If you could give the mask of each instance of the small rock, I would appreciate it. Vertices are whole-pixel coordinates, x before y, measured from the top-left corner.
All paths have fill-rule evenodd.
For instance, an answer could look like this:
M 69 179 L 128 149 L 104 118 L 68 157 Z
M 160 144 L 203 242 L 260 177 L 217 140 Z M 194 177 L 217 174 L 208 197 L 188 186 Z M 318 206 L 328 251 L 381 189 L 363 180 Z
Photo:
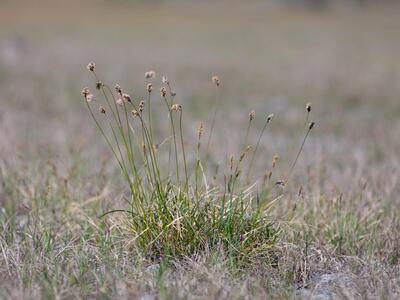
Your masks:
M 155 274 L 159 271 L 160 267 L 160 265 L 158 264 L 152 264 L 148 266 L 145 270 L 146 272 L 150 273 Z
M 316 277 L 311 280 L 310 287 L 305 288 L 301 289 L 296 292 L 296 299 L 321 300 L 341 299 L 345 298 L 352 299 L 361 297 L 360 293 L 356 284 L 354 280 L 350 275 L 342 273 L 335 273 L 331 274 L 324 274 Z

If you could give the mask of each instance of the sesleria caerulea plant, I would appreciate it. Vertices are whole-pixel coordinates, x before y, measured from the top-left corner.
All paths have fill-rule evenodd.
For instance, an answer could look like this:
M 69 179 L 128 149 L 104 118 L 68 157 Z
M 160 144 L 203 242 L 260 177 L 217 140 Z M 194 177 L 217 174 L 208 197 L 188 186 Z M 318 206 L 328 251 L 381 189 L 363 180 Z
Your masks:
M 222 184 L 211 184 L 211 179 L 206 167 L 211 167 L 209 160 L 213 133 L 215 129 L 221 82 L 217 75 L 211 78 L 217 90 L 214 111 L 207 140 L 203 148 L 204 123 L 200 124 L 197 134 L 197 141 L 192 147 L 186 145 L 183 130 L 184 107 L 175 102 L 175 94 L 167 77 L 163 75 L 159 96 L 168 114 L 168 121 L 164 126 L 166 137 L 162 143 L 154 130 L 152 105 L 156 105 L 153 85 L 157 74 L 153 71 L 146 72 L 146 100 L 135 100 L 118 84 L 112 87 L 101 81 L 95 70 L 95 65 L 92 61 L 86 68 L 93 74 L 98 95 L 94 96 L 87 87 L 83 88 L 82 95 L 91 116 L 114 156 L 129 189 L 128 207 L 107 212 L 103 216 L 112 213 L 122 213 L 127 215 L 129 220 L 127 225 L 131 238 L 131 243 L 146 256 L 153 260 L 168 257 L 178 258 L 193 255 L 202 251 L 217 250 L 237 265 L 250 263 L 262 258 L 268 262 L 279 235 L 279 227 L 270 215 L 270 210 L 273 204 L 280 196 L 271 197 L 272 193 L 260 193 L 254 190 L 255 184 L 249 185 L 251 179 L 252 169 L 263 134 L 272 121 L 273 113 L 267 116 L 264 125 L 254 146 L 249 141 L 255 115 L 254 110 L 250 113 L 244 141 L 238 158 L 231 156 L 228 163 L 228 174 L 221 174 L 224 179 Z M 286 178 L 271 185 L 285 186 L 301 152 L 304 144 L 314 123 L 307 124 L 311 106 L 307 105 L 306 133 L 300 148 Z M 272 168 L 261 185 L 262 190 L 270 189 L 270 178 L 279 157 L 274 156 Z M 186 154 L 190 151 L 196 159 L 188 161 Z M 160 151 L 166 151 L 168 155 L 161 155 Z M 168 162 L 162 161 L 168 156 Z

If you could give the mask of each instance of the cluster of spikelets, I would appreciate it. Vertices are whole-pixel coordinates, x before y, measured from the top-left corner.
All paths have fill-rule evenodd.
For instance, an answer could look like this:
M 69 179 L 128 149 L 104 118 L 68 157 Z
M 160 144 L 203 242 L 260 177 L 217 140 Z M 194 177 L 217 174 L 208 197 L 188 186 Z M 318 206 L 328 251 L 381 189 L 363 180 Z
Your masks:
M 218 98 L 214 101 L 215 109 L 207 139 L 203 147 L 205 125 L 200 123 L 197 134 L 197 142 L 192 147 L 186 146 L 182 129 L 183 106 L 175 102 L 175 94 L 168 78 L 163 75 L 157 103 L 163 103 L 169 116 L 164 127 L 169 129 L 163 136 L 153 128 L 152 111 L 153 83 L 157 74 L 153 71 L 145 72 L 147 99 L 140 99 L 136 101 L 117 84 L 112 88 L 100 80 L 95 70 L 95 65 L 92 61 L 87 68 L 95 77 L 98 96 L 94 96 L 87 87 L 83 88 L 82 95 L 93 119 L 115 157 L 129 188 L 128 208 L 105 213 L 117 212 L 126 214 L 132 244 L 150 259 L 157 260 L 167 256 L 176 258 L 193 255 L 202 251 L 218 251 L 236 263 L 251 263 L 261 258 L 268 263 L 279 234 L 279 226 L 269 217 L 269 210 L 279 195 L 268 192 L 278 185 L 284 187 L 297 160 L 306 139 L 314 123 L 309 123 L 301 146 L 286 178 L 269 185 L 272 173 L 279 156 L 274 156 L 271 168 L 261 181 L 250 185 L 252 167 L 264 132 L 273 119 L 273 113 L 267 116 L 264 125 L 254 146 L 249 144 L 249 131 L 255 118 L 255 111 L 250 112 L 248 117 L 249 123 L 245 137 L 244 146 L 237 158 L 231 156 L 227 165 L 228 174 L 222 174 L 222 183 L 212 180 L 209 169 L 214 168 L 209 158 L 209 150 L 213 134 L 218 105 Z M 212 82 L 218 90 L 222 86 L 218 76 L 212 76 Z M 308 103 L 306 126 L 311 108 Z M 259 183 L 256 191 L 253 187 Z M 187 159 L 187 154 L 194 159 Z

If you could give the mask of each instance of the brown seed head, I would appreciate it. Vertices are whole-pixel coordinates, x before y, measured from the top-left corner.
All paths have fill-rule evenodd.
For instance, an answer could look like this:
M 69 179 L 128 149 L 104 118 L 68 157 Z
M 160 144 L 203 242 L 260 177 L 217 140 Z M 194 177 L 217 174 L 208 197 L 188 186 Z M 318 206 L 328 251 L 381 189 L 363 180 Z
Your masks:
M 180 111 L 182 110 L 182 106 L 179 104 L 173 104 L 171 107 L 171 111 L 176 112 Z
M 241 153 L 239 161 L 240 161 L 240 163 L 251 150 L 252 148 L 249 144 L 242 153 Z
M 213 77 L 212 75 L 212 81 L 215 85 L 216 83 L 217 88 L 220 84 L 220 80 L 218 76 L 214 75 Z
M 198 137 L 199 141 L 201 137 L 202 136 L 204 131 L 204 126 L 202 121 L 199 125 L 198 130 Z
M 122 90 L 119 84 L 116 84 L 114 88 L 116 92 L 120 95 L 122 95 Z
M 152 91 L 152 87 L 153 89 L 152 83 L 148 83 L 147 86 L 147 90 L 150 94 Z
M 143 112 L 145 104 L 146 103 L 142 100 L 141 102 L 140 100 L 139 107 L 139 112 Z
M 306 108 L 307 112 L 310 112 L 312 108 L 311 107 L 311 103 L 307 103 Z
M 122 98 L 124 102 L 131 102 L 131 98 L 130 95 L 125 93 L 126 94 L 122 94 Z
M 90 102 L 95 101 L 95 98 L 93 94 L 88 94 L 86 97 L 86 101 L 89 103 Z
M 168 85 L 169 84 L 169 80 L 167 76 L 162 76 L 162 82 L 163 84 L 167 84 Z
M 315 123 L 315 121 L 314 123 L 313 121 L 309 123 L 309 130 L 310 130 L 314 127 Z
M 101 114 L 105 114 L 106 112 L 105 108 L 102 106 L 99 107 L 99 111 Z
M 271 122 L 274 116 L 274 114 L 269 114 L 267 117 L 267 118 L 266 122 L 269 123 Z
M 96 89 L 99 90 L 103 87 L 102 81 L 101 83 L 100 81 L 96 83 Z
M 87 66 L 87 70 L 88 70 L 92 72 L 94 71 L 95 67 L 95 63 L 94 62 L 90 62 Z
M 81 94 L 85 99 L 87 96 L 90 92 L 89 88 L 88 87 L 84 87 L 81 92 Z
M 137 116 L 139 116 L 139 112 L 136 110 L 132 110 L 132 112 L 131 112 L 134 117 Z
M 249 113 L 249 117 L 250 121 L 253 121 L 255 117 L 255 115 L 256 115 L 254 110 L 253 110 Z
M 155 79 L 156 77 L 156 72 L 154 71 L 149 71 L 145 72 L 145 78 L 148 79 Z
M 164 96 L 165 98 L 167 91 L 165 87 L 161 87 L 160 90 L 160 94 L 163 98 Z

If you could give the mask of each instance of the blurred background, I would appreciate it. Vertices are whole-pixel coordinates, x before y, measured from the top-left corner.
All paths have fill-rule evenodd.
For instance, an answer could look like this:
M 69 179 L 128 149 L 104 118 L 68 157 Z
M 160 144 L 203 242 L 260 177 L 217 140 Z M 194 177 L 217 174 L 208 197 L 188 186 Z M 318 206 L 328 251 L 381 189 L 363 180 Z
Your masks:
M 204 120 L 207 133 L 215 90 L 209 78 L 217 73 L 222 81 L 220 100 L 222 104 L 217 122 L 217 137 L 212 149 L 221 165 L 227 154 L 237 153 L 248 121 L 248 112 L 256 110 L 256 128 L 262 128 L 266 115 L 275 113 L 274 125 L 264 138 L 258 165 L 261 173 L 276 152 L 288 163 L 293 155 L 289 151 L 304 121 L 306 103 L 312 102 L 313 118 L 317 124 L 296 172 L 300 183 L 308 167 L 329 181 L 322 189 L 348 188 L 356 181 L 369 176 L 387 176 L 398 165 L 400 117 L 400 5 L 398 1 L 336 0 L 226 1 L 114 1 L 98 0 L 76 1 L 28 1 L 0 0 L 0 144 L 1 158 L 9 161 L 22 160 L 29 162 L 53 156 L 66 163 L 72 153 L 82 152 L 94 169 L 99 155 L 111 156 L 85 109 L 80 93 L 82 86 L 94 87 L 94 80 L 85 68 L 89 61 L 94 61 L 101 80 L 112 85 L 119 83 L 136 100 L 145 95 L 145 71 L 156 70 L 155 88 L 157 97 L 162 75 L 167 75 L 177 93 L 176 101 L 183 104 L 185 111 L 185 134 L 188 140 L 195 139 L 198 123 Z M 158 114 L 165 117 L 165 111 Z

